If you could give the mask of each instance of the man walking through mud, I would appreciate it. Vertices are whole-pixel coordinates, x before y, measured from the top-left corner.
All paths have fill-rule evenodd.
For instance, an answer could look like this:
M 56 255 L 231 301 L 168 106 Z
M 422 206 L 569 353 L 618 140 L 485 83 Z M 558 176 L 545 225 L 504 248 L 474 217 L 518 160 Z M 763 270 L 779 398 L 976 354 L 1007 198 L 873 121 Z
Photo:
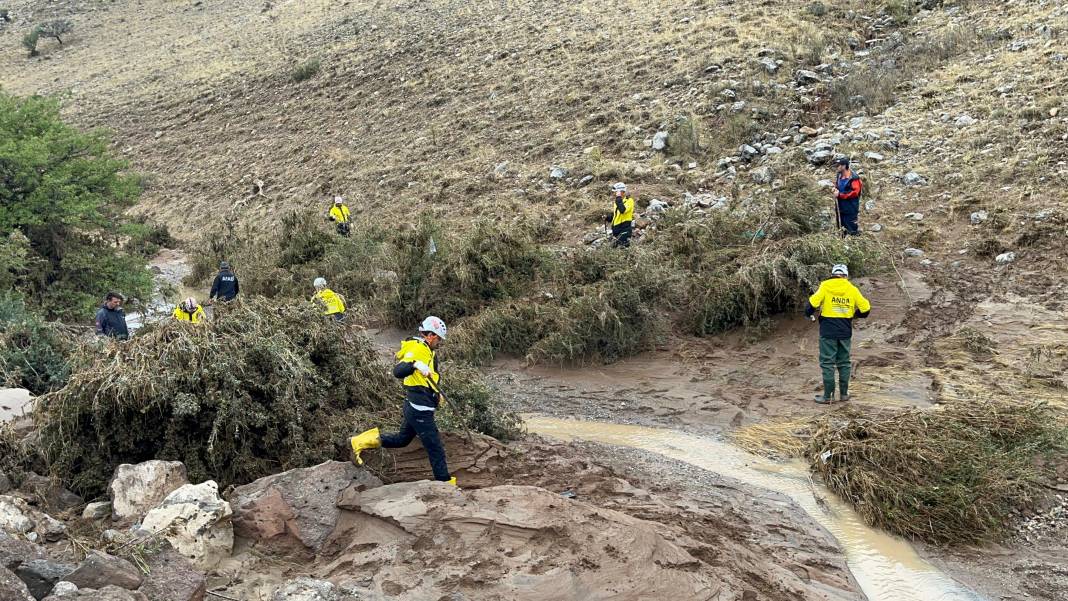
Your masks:
M 815 311 L 819 308 L 819 361 L 822 372 L 824 392 L 815 396 L 816 403 L 827 404 L 833 402 L 835 390 L 835 371 L 837 367 L 839 398 L 842 402 L 850 400 L 848 390 L 851 373 L 850 357 L 852 332 L 852 319 L 865 318 L 870 314 L 870 303 L 848 279 L 848 267 L 842 263 L 832 266 L 831 278 L 822 282 L 815 294 L 809 297 L 806 314 L 811 320 L 816 321 Z
M 400 431 L 395 433 L 380 435 L 379 428 L 374 428 L 351 438 L 350 442 L 356 464 L 362 464 L 361 451 L 378 447 L 397 448 L 406 447 L 417 435 L 425 448 L 435 480 L 456 485 L 456 478 L 449 475 L 445 452 L 435 420 L 435 412 L 443 398 L 440 392 L 440 376 L 438 372 L 435 351 L 445 338 L 447 331 L 445 323 L 437 317 L 429 316 L 423 321 L 419 329 L 419 335 L 403 341 L 396 355 L 398 362 L 393 370 L 393 376 L 402 380 L 406 395 L 403 411 L 404 422 Z

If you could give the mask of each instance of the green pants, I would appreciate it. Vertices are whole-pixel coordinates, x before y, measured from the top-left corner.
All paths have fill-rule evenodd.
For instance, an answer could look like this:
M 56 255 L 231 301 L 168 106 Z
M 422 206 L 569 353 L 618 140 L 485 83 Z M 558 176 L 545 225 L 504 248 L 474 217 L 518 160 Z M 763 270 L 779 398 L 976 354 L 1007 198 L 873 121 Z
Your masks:
M 838 371 L 838 380 L 841 398 L 848 395 L 848 388 L 851 372 L 850 352 L 851 344 L 851 339 L 840 340 L 821 337 L 819 344 L 819 361 L 822 373 L 824 388 L 824 398 L 829 400 L 833 398 L 835 390 L 835 372 L 836 366 Z

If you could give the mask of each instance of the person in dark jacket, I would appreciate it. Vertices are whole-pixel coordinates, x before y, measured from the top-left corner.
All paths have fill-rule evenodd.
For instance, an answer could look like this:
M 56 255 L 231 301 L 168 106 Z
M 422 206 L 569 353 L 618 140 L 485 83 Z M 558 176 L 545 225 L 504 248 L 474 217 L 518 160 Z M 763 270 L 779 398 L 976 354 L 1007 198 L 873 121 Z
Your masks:
M 124 312 L 121 306 L 124 300 L 121 294 L 114 292 L 108 292 L 104 303 L 98 311 L 95 318 L 95 329 L 96 335 L 116 338 L 122 340 L 129 339 L 129 333 Z
M 834 160 L 833 164 L 836 169 L 835 196 L 837 205 L 838 225 L 844 235 L 859 235 L 859 227 L 858 223 L 860 206 L 860 201 L 863 185 L 861 179 L 851 171 L 849 158 L 841 157 Z
M 439 387 L 440 381 L 435 350 L 447 334 L 445 322 L 431 315 L 423 321 L 419 329 L 419 336 L 404 340 L 395 356 L 398 361 L 392 372 L 395 378 L 402 379 L 406 397 L 403 413 L 404 423 L 399 433 L 381 434 L 379 428 L 374 428 L 351 438 L 350 442 L 356 463 L 363 464 L 360 454 L 363 450 L 381 447 L 390 448 L 406 447 L 417 435 L 425 448 L 435 479 L 455 485 L 457 480 L 449 475 L 445 453 L 435 421 L 435 411 L 443 400 Z
M 851 373 L 851 362 L 850 358 L 853 318 L 867 318 L 871 309 L 870 303 L 848 279 L 848 267 L 842 263 L 832 266 L 831 278 L 822 282 L 817 290 L 809 299 L 805 314 L 812 320 L 816 319 L 815 312 L 819 309 L 819 361 L 822 371 L 824 390 L 822 395 L 816 394 L 816 402 L 823 404 L 832 402 L 835 390 L 835 371 L 837 367 L 840 400 L 849 401 L 848 389 Z
M 231 301 L 239 294 L 239 282 L 236 276 L 232 272 L 228 261 L 220 261 L 220 270 L 213 282 L 209 295 L 211 301 L 218 300 L 227 301 Z

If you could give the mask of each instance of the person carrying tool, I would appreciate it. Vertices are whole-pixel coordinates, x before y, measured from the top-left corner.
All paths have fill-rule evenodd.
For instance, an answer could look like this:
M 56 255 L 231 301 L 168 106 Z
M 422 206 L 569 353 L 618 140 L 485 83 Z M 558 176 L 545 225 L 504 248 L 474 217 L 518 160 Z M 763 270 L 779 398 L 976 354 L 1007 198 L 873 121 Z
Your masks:
M 612 227 L 611 232 L 613 240 L 613 247 L 629 247 L 633 229 L 634 208 L 635 200 L 632 196 L 627 195 L 627 187 L 624 183 L 620 182 L 613 185 L 612 189 L 613 203 Z
M 327 288 L 327 283 L 325 279 L 321 277 L 316 277 L 313 283 L 316 290 L 311 300 L 322 307 L 324 315 L 331 316 L 336 321 L 343 321 L 346 308 L 345 303 L 342 296 Z
M 361 451 L 374 448 L 405 448 L 417 435 L 425 449 L 436 480 L 456 485 L 456 478 L 449 475 L 445 452 L 435 420 L 435 411 L 444 400 L 439 387 L 440 381 L 435 352 L 446 336 L 447 331 L 445 323 L 437 317 L 429 316 L 419 326 L 419 335 L 404 340 L 395 356 L 398 361 L 393 370 L 393 375 L 402 381 L 406 394 L 403 412 L 404 423 L 397 433 L 381 434 L 378 427 L 366 431 L 350 439 L 354 462 L 362 465 Z
M 835 195 L 838 226 L 844 235 L 859 235 L 859 229 L 858 222 L 860 206 L 860 199 L 863 185 L 861 179 L 851 171 L 849 158 L 839 157 L 832 162 L 836 170 Z
M 194 323 L 200 323 L 206 320 L 206 316 L 203 307 L 199 305 L 195 299 L 191 297 L 180 302 L 175 308 L 173 312 L 173 317 L 178 321 L 184 321 Z
M 336 223 L 337 232 L 343 236 L 348 236 L 350 232 L 350 210 L 344 202 L 343 196 L 334 196 L 334 204 L 330 209 L 328 218 Z
M 108 292 L 104 303 L 95 315 L 95 333 L 99 336 L 111 337 L 124 340 L 129 338 L 129 333 L 124 312 L 121 306 L 124 300 L 123 296 L 116 292 Z
M 221 300 L 227 302 L 231 301 L 236 297 L 239 292 L 239 281 L 231 270 L 230 265 L 228 261 L 222 260 L 219 266 L 219 272 L 216 276 L 210 289 L 209 298 L 210 301 Z
M 870 303 L 848 279 L 848 267 L 842 263 L 832 266 L 831 278 L 823 281 L 816 292 L 810 297 L 806 309 L 806 314 L 812 321 L 816 320 L 815 312 L 819 308 L 819 362 L 822 372 L 824 392 L 816 395 L 815 402 L 822 404 L 832 403 L 835 390 L 835 370 L 837 366 L 840 401 L 850 401 L 848 390 L 851 373 L 850 356 L 853 318 L 867 318 L 871 309 Z

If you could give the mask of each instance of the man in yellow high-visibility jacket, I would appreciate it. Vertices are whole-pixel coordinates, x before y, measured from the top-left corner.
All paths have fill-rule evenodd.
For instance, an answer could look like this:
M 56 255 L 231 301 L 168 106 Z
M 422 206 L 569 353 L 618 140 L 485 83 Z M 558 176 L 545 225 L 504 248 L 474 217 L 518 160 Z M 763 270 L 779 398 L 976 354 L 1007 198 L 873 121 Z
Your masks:
M 851 373 L 850 356 L 853 318 L 867 318 L 871 309 L 870 303 L 848 279 L 848 267 L 842 263 L 832 266 L 832 277 L 822 282 L 814 295 L 810 296 L 805 315 L 816 321 L 815 311 L 819 309 L 820 336 L 819 349 L 819 361 L 822 371 L 824 390 L 822 395 L 816 394 L 816 402 L 823 404 L 832 402 L 835 390 L 835 368 L 837 370 L 840 401 L 850 400 L 848 389 Z
M 435 480 L 457 485 L 455 477 L 450 477 L 444 449 L 435 420 L 435 411 L 443 400 L 439 387 L 440 379 L 435 351 L 447 334 L 445 322 L 431 315 L 425 319 L 420 326 L 418 336 L 404 340 L 395 356 L 398 361 L 392 374 L 403 381 L 406 397 L 403 411 L 404 423 L 399 433 L 381 434 L 379 428 L 368 430 L 350 439 L 354 462 L 363 464 L 360 454 L 364 450 L 382 447 L 389 448 L 405 447 L 418 435 L 427 453 Z
M 173 312 L 173 316 L 176 320 L 190 322 L 195 324 L 206 320 L 206 316 L 202 306 L 193 298 L 187 298 L 176 306 Z
M 635 202 L 634 198 L 627 194 L 627 187 L 624 183 L 620 182 L 613 185 L 613 200 L 612 235 L 614 247 L 629 247 L 633 230 L 634 209 Z
M 316 277 L 313 283 L 316 290 L 312 298 L 313 302 L 317 303 L 323 310 L 323 315 L 330 316 L 337 321 L 344 319 L 344 315 L 346 308 L 343 297 L 328 288 L 326 280 L 321 277 Z
M 340 235 L 347 236 L 350 232 L 350 211 L 341 196 L 335 196 L 334 203 L 329 212 L 329 219 L 337 223 L 337 230 Z

